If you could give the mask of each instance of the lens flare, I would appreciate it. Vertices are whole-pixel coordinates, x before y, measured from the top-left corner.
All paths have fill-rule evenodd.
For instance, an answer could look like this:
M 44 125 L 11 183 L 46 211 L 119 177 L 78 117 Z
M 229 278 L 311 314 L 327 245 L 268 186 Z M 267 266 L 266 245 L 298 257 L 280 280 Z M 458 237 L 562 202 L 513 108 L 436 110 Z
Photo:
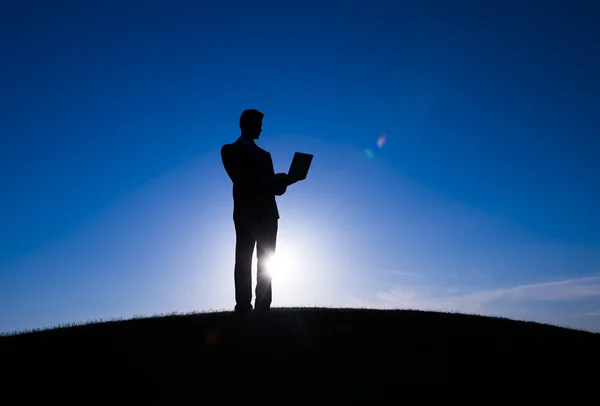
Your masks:
M 381 149 L 385 145 L 387 138 L 387 134 L 385 133 L 381 135 L 380 135 L 377 140 L 374 147 L 372 148 L 366 148 L 364 151 L 365 155 L 370 159 L 373 159 L 375 155 L 375 151 Z
M 387 134 L 383 133 L 385 134 L 380 135 L 377 141 L 377 145 L 379 149 L 381 149 L 385 143 L 387 139 Z

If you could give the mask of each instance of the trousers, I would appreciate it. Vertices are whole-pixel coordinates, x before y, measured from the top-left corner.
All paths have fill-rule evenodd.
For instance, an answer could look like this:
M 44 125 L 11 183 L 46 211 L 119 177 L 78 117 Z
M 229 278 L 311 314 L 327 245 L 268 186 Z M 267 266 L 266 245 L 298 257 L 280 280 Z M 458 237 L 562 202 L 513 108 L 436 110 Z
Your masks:
M 255 246 L 257 251 L 257 280 L 255 292 L 255 310 L 269 310 L 272 300 L 272 278 L 265 266 L 269 256 L 275 254 L 278 225 L 277 218 L 260 220 L 242 217 L 234 217 L 234 222 L 236 233 L 235 263 L 234 272 L 236 311 L 245 311 L 252 310 L 252 259 Z

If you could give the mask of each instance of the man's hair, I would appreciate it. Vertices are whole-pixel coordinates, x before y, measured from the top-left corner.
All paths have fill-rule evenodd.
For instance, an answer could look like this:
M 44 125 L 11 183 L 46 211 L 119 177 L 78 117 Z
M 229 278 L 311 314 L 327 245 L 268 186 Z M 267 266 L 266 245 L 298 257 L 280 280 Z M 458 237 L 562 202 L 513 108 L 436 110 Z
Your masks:
M 248 109 L 243 111 L 241 115 L 239 120 L 239 124 L 241 129 L 248 128 L 260 121 L 264 117 L 263 113 L 255 109 Z

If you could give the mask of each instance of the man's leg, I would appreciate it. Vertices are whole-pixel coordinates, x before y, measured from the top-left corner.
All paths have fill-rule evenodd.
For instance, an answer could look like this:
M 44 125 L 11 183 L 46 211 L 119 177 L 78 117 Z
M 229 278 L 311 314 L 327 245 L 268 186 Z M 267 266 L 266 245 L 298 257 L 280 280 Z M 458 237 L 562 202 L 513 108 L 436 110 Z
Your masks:
M 278 224 L 277 219 L 272 219 L 261 224 L 259 232 L 257 236 L 257 277 L 256 296 L 255 309 L 261 311 L 269 310 L 272 300 L 272 295 L 271 276 L 265 266 L 265 260 L 271 255 L 275 253 Z
M 235 296 L 236 302 L 235 311 L 243 312 L 252 310 L 252 275 L 251 271 L 252 265 L 252 258 L 256 240 L 256 236 L 252 226 L 246 219 L 234 218 L 236 233 L 235 266 L 234 270 L 235 292 Z

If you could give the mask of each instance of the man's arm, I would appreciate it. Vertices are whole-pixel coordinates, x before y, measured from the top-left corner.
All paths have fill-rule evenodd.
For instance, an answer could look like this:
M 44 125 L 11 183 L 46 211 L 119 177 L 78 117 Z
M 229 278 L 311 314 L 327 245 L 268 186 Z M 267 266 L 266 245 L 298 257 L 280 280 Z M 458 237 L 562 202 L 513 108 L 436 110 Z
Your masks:
M 288 178 L 287 174 L 274 174 L 268 179 L 264 180 L 254 176 L 248 176 L 252 174 L 241 165 L 241 158 L 239 152 L 230 144 L 222 146 L 221 153 L 222 161 L 226 171 L 234 184 L 245 189 L 252 189 L 256 191 L 263 189 L 267 190 L 275 195 L 282 195 L 286 190 L 288 183 Z M 272 173 L 274 172 L 272 160 L 269 153 L 269 165 Z
M 230 144 L 222 146 L 221 153 L 222 161 L 226 171 L 233 183 L 238 186 L 246 188 L 256 188 L 260 186 L 259 180 L 255 177 L 249 176 L 250 173 L 242 167 L 240 153 Z
M 286 180 L 287 174 L 282 173 L 274 174 L 274 167 L 271 155 L 272 154 L 268 153 L 268 161 L 271 177 L 271 178 L 267 180 L 267 185 L 269 192 L 276 196 L 280 196 L 284 194 L 287 189 L 287 185 Z

